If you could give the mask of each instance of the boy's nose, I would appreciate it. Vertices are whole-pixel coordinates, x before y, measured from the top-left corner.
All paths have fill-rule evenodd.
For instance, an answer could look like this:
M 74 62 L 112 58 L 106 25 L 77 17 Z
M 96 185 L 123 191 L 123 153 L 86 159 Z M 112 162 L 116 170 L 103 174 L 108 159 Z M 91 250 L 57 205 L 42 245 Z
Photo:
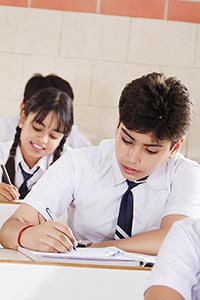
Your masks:
M 140 149 L 134 148 L 130 150 L 128 154 L 128 157 L 130 161 L 131 162 L 133 163 L 138 162 L 136 163 L 140 162 L 141 158 L 141 153 Z

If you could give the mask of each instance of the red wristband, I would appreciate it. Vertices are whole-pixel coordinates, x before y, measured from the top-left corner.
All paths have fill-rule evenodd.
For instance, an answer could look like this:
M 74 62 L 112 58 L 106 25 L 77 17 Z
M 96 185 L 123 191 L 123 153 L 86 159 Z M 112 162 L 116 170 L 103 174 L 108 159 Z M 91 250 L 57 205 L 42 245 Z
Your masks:
M 19 231 L 17 241 L 19 246 L 23 248 L 23 246 L 20 241 L 22 233 L 27 229 L 30 227 L 33 227 L 35 225 L 30 224 L 24 227 Z

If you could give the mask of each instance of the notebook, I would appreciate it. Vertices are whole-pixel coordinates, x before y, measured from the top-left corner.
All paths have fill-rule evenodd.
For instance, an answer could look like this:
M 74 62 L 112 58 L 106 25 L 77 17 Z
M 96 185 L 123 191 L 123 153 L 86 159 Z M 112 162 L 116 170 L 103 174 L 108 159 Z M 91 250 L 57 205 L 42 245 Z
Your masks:
M 154 257 L 132 253 L 126 252 L 116 247 L 94 248 L 77 248 L 69 252 L 63 253 L 43 252 L 30 250 L 26 248 L 18 247 L 18 251 L 19 251 L 34 261 L 45 261 L 52 262 L 50 261 L 59 262 L 66 262 L 83 261 L 93 263 L 117 265 L 143 266 L 148 262 L 154 263 Z

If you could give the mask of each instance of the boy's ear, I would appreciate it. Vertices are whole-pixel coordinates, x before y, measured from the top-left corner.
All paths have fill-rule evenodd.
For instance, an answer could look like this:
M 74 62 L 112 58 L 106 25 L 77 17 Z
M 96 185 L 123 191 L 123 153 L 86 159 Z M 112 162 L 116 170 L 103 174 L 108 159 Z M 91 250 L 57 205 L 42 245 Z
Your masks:
M 185 137 L 183 137 L 178 141 L 176 142 L 170 151 L 170 157 L 172 157 L 176 152 L 180 150 L 183 143 L 185 139 Z
M 18 127 L 21 128 L 22 128 L 24 123 L 26 119 L 26 117 L 23 109 L 20 113 L 20 116 L 18 122 Z

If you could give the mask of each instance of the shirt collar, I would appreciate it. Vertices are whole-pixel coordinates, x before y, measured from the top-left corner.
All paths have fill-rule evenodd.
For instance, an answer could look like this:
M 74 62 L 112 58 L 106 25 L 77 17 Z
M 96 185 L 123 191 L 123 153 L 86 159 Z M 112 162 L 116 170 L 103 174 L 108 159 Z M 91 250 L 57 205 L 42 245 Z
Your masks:
M 53 160 L 53 154 L 48 155 L 41 158 L 40 159 L 32 169 L 30 169 L 24 160 L 22 155 L 20 147 L 18 145 L 16 152 L 15 161 L 16 167 L 17 165 L 17 170 L 19 170 L 19 163 L 21 163 L 22 167 L 23 168 L 25 172 L 32 173 L 36 172 L 35 171 L 38 167 L 39 166 L 42 171 L 45 172 Z

